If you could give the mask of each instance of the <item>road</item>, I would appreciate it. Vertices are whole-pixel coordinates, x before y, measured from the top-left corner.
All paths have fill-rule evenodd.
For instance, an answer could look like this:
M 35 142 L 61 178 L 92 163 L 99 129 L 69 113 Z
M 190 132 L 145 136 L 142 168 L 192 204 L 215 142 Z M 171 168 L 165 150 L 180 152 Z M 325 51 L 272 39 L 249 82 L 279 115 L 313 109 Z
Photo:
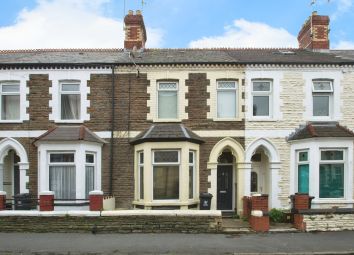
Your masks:
M 296 253 L 298 254 L 327 252 L 324 254 L 354 254 L 354 231 L 346 231 L 348 232 L 322 233 L 287 233 L 231 235 L 217 234 L 95 234 L 70 234 L 48 233 L 0 233 L 0 254 L 68 254 L 72 255 L 79 254 L 193 254 L 227 254 L 250 253 Z

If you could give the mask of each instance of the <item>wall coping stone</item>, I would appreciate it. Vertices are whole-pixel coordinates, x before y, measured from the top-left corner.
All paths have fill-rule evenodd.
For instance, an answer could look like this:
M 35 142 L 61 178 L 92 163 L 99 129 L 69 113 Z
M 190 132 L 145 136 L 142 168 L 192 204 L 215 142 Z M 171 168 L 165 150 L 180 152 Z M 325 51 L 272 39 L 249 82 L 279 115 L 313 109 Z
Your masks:
M 52 191 L 42 191 L 38 194 L 41 195 L 54 195 L 54 192 Z
M 104 194 L 103 191 L 99 190 L 92 190 L 94 191 L 90 191 L 89 194 L 90 195 L 103 195 Z
M 4 191 L 0 191 L 0 195 L 5 196 L 6 196 L 7 193 Z
M 317 209 L 309 209 L 297 210 L 297 212 L 298 214 L 307 215 L 328 214 L 354 214 L 354 208 L 339 208 L 333 207 L 335 208 Z
M 166 216 L 173 217 L 177 216 L 213 217 L 221 217 L 221 211 L 215 210 L 207 210 L 203 211 L 195 210 L 118 210 L 114 211 L 101 211 L 103 212 L 95 211 L 0 211 L 0 217 L 18 216 L 31 217 L 42 217 L 40 216 L 48 217 L 69 216 L 80 217 L 85 216 L 89 217 L 106 216 L 118 217 L 121 216 Z

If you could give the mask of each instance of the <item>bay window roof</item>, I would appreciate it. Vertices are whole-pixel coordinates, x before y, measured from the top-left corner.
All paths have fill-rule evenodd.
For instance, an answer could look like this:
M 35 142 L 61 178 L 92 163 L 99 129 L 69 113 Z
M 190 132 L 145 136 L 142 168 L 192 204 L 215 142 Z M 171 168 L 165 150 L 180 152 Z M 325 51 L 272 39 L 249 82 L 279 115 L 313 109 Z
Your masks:
M 307 124 L 299 127 L 294 133 L 290 134 L 286 141 L 290 141 L 299 140 L 320 137 L 327 138 L 334 137 L 339 138 L 337 137 L 350 138 L 354 138 L 354 132 L 349 129 L 348 128 L 341 125 L 337 122 L 308 122 Z
M 83 141 L 101 143 L 107 143 L 106 141 L 98 136 L 90 130 L 85 126 L 83 125 L 79 125 L 81 126 L 57 126 L 53 128 L 50 129 L 42 135 L 36 138 L 34 142 L 45 141 Z
M 188 128 L 181 124 L 174 123 L 172 124 L 152 124 L 149 128 L 142 132 L 133 139 L 130 143 L 133 145 L 140 144 L 146 142 L 158 142 L 179 141 L 188 141 L 194 143 L 200 144 L 204 142 L 201 137 L 200 137 Z

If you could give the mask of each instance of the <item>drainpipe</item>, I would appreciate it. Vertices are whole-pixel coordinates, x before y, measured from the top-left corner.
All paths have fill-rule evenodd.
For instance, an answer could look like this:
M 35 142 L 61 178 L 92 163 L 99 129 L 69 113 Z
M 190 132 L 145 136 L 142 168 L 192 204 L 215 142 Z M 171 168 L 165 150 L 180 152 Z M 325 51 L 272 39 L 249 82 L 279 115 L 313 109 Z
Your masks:
M 110 166 L 109 171 L 110 169 L 109 177 L 110 175 L 109 186 L 109 195 L 112 196 L 113 196 L 113 167 L 114 147 L 114 140 L 115 120 L 115 69 L 114 71 L 115 67 L 114 65 L 111 66 L 112 72 L 112 76 L 111 95 L 112 100 L 111 105 L 111 131 L 110 150 Z

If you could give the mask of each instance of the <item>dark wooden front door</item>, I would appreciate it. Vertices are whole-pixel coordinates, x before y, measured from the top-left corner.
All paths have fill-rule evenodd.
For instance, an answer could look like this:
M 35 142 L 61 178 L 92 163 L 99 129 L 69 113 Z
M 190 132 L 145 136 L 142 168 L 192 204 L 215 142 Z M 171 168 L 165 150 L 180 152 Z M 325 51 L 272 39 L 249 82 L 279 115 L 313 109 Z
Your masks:
M 217 168 L 217 209 L 220 210 L 232 210 L 232 194 L 233 172 L 233 166 L 231 165 L 219 165 Z

